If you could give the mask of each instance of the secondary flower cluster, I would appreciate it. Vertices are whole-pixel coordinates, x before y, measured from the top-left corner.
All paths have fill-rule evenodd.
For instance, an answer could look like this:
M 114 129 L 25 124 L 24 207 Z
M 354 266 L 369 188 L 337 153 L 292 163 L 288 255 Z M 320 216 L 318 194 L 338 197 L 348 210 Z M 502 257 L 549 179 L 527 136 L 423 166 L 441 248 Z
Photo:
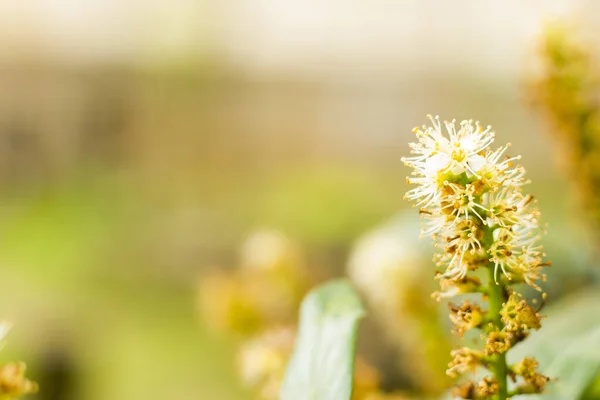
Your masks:
M 580 39 L 575 31 L 560 23 L 553 23 L 546 27 L 541 38 L 539 50 L 541 73 L 529 87 L 530 95 L 534 105 L 542 112 L 554 129 L 548 130 L 559 143 L 557 157 L 568 174 L 569 181 L 574 182 L 586 213 L 586 222 L 593 228 L 597 241 L 600 241 L 600 163 L 600 107 L 597 96 L 600 86 L 597 62 L 592 55 L 591 46 Z
M 406 194 L 406 198 L 416 202 L 421 214 L 427 221 L 427 226 L 423 231 L 423 235 L 432 235 L 440 252 L 436 257 L 437 265 L 447 268 L 439 277 L 453 286 L 464 284 L 468 273 L 487 262 L 494 264 L 494 273 L 497 281 L 500 270 L 507 280 L 526 283 L 536 288 L 535 282 L 540 276 L 542 249 L 538 242 L 540 237 L 539 212 L 533 205 L 532 196 L 522 194 L 521 187 L 527 182 L 524 178 L 524 169 L 513 162 L 521 157 L 502 157 L 509 145 L 493 150 L 489 149 L 495 138 L 490 126 L 484 129 L 477 123 L 462 121 L 457 129 L 454 121 L 444 123 L 447 133 L 445 137 L 439 118 L 428 116 L 433 127 L 414 128 L 418 141 L 410 144 L 414 157 L 403 158 L 404 163 L 413 169 L 412 176 L 407 179 L 408 183 L 418 185 Z
M 456 376 L 476 369 L 481 366 L 490 370 L 493 376 L 485 378 L 479 382 L 467 382 L 455 390 L 455 395 L 467 399 L 505 399 L 512 395 L 542 392 L 548 378 L 536 371 L 537 364 L 534 360 L 526 359 L 515 365 L 507 365 L 505 353 L 517 343 L 525 339 L 532 329 L 539 329 L 541 317 L 533 307 L 509 286 L 518 283 L 525 283 L 540 290 L 536 282 L 542 277 L 541 268 L 549 264 L 542 261 L 543 253 L 539 241 L 542 231 L 539 224 L 539 214 L 532 196 L 523 194 L 522 187 L 526 182 L 524 169 L 514 163 L 521 157 L 509 157 L 505 155 L 508 145 L 495 149 L 491 148 L 495 135 L 490 126 L 483 128 L 478 122 L 462 121 L 457 127 L 455 121 L 441 123 L 440 118 L 428 116 L 433 126 L 414 129 L 418 141 L 410 144 L 413 156 L 402 159 L 413 171 L 407 182 L 418 186 L 406 193 L 406 198 L 415 202 L 425 220 L 423 235 L 431 235 L 438 250 L 433 260 L 440 269 L 437 273 L 443 291 L 433 294 L 439 299 L 465 293 L 480 293 L 488 303 L 487 310 L 467 301 L 460 305 L 449 304 L 450 318 L 458 335 L 473 329 L 481 330 L 483 350 L 460 348 L 452 352 L 453 359 L 447 371 L 450 376 Z M 488 278 L 487 285 L 481 283 L 480 274 L 471 274 L 478 269 L 486 269 Z M 518 384 L 510 391 L 507 378 Z
M 29 394 L 36 393 L 38 389 L 37 383 L 29 380 L 25 377 L 26 365 L 22 362 L 11 362 L 0 366 L 0 399 L 16 399 Z M 2 342 L 10 330 L 10 324 L 4 322 L 0 322 L 0 343 Z

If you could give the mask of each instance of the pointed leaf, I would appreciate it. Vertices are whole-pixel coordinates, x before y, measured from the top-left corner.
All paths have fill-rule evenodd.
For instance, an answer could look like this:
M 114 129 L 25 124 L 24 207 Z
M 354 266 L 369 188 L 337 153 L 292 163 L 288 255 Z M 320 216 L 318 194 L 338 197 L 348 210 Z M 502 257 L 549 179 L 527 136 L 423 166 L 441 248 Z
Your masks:
M 321 285 L 311 291 L 304 299 L 301 307 L 299 333 L 295 348 L 287 369 L 283 384 L 281 395 L 281 400 L 349 400 L 352 393 L 356 340 L 358 323 L 365 313 L 359 297 L 349 282 L 345 280 L 336 280 Z

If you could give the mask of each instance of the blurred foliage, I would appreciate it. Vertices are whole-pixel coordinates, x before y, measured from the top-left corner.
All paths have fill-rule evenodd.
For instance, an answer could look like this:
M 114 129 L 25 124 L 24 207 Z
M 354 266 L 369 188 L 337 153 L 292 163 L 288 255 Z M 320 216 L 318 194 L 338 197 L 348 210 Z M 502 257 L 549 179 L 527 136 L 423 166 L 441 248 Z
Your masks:
M 277 174 L 265 185 L 259 188 L 260 194 L 257 198 L 256 218 L 263 223 L 279 227 L 299 238 L 312 244 L 333 246 L 348 243 L 374 224 L 387 216 L 398 207 L 397 199 L 401 197 L 399 187 L 384 189 L 390 180 L 383 176 L 375 176 L 363 170 L 357 170 L 349 166 L 330 166 L 324 165 L 309 168 L 283 171 Z
M 370 315 L 376 320 L 385 338 L 398 353 L 393 355 L 396 368 L 408 381 L 405 388 L 421 395 L 436 396 L 443 392 L 449 384 L 449 379 L 445 372 L 451 346 L 446 327 L 441 323 L 440 310 L 443 306 L 432 300 L 431 295 L 434 287 L 433 272 L 428 266 L 427 256 L 431 250 L 427 241 L 418 239 L 420 220 L 413 212 L 399 214 L 361 235 L 356 242 L 350 255 L 347 268 L 349 276 L 366 299 Z M 396 375 L 386 371 L 388 375 Z
M 302 298 L 314 282 L 302 253 L 294 242 L 277 230 L 269 229 L 259 229 L 249 236 L 243 245 L 238 268 L 230 272 L 225 272 L 218 269 L 211 271 L 202 278 L 198 291 L 198 305 L 202 315 L 217 332 L 234 334 L 239 340 L 238 362 L 239 374 L 246 386 L 253 390 L 257 399 L 266 400 L 278 399 L 280 388 L 288 360 L 291 356 L 296 335 L 297 316 Z M 358 397 L 377 389 L 379 380 L 377 372 L 360 358 L 357 362 L 355 388 Z
M 599 399 L 600 359 L 597 349 L 600 320 L 596 311 L 599 299 L 594 288 L 583 292 L 572 286 L 574 276 L 587 277 L 588 281 L 594 282 L 597 275 L 572 266 L 582 265 L 595 267 L 595 254 L 587 249 L 593 248 L 597 253 L 600 234 L 600 111 L 598 103 L 600 88 L 597 69 L 592 56 L 591 43 L 584 43 L 577 35 L 577 31 L 563 22 L 556 22 L 547 26 L 542 35 L 540 46 L 541 74 L 529 88 L 534 103 L 544 114 L 553 127 L 553 136 L 557 141 L 558 156 L 562 165 L 568 172 L 570 180 L 575 182 L 584 207 L 578 213 L 592 230 L 593 236 L 591 241 L 581 236 L 581 231 L 561 225 L 557 232 L 561 237 L 549 238 L 549 250 L 560 256 L 550 277 L 551 288 L 560 288 L 558 293 L 571 293 L 547 309 L 548 319 L 544 321 L 544 334 L 533 334 L 532 339 L 519 348 L 518 355 L 536 354 L 545 373 L 555 379 L 544 399 Z
M 231 351 L 228 341 L 214 338 L 198 323 L 194 310 L 194 286 L 174 276 L 172 271 L 162 271 L 159 258 L 149 262 L 145 248 L 155 244 L 147 243 L 149 230 L 159 216 L 154 213 L 139 188 L 122 176 L 87 172 L 81 176 L 3 198 L 1 210 L 4 224 L 0 224 L 3 239 L 0 260 L 4 268 L 1 309 L 15 325 L 16 334 L 7 352 L 10 356 L 22 353 L 29 360 L 32 374 L 44 389 L 37 395 L 39 399 L 73 398 L 102 399 L 123 399 L 180 396 L 202 392 L 214 398 L 241 399 L 244 392 L 232 382 L 232 363 L 226 355 Z M 164 382 L 157 387 L 147 382 Z
M 243 337 L 255 334 L 270 326 L 277 326 L 294 324 L 296 320 L 296 312 L 302 298 L 312 283 L 305 263 L 299 250 L 293 242 L 277 230 L 262 229 L 255 232 L 247 239 L 242 248 L 240 267 L 231 273 L 217 270 L 201 279 L 199 290 L 199 306 L 211 325 L 218 330 L 237 333 Z
M 600 229 L 600 109 L 598 103 L 598 96 L 600 89 L 597 73 L 591 60 L 591 52 L 587 45 L 579 41 L 572 29 L 568 29 L 565 24 L 556 23 L 548 25 L 541 40 L 540 53 L 542 69 L 541 76 L 530 86 L 530 93 L 535 105 L 542 110 L 553 126 L 554 135 L 560 145 L 558 154 L 564 167 L 568 171 L 570 179 L 577 183 L 579 193 L 585 207 L 585 217 L 598 236 Z
M 252 388 L 257 398 L 266 400 L 277 399 L 287 360 L 291 357 L 293 344 L 296 339 L 296 318 L 302 297 L 317 280 L 298 245 L 278 230 L 262 228 L 253 232 L 242 245 L 238 267 L 233 269 L 214 268 L 202 277 L 198 289 L 198 304 L 202 317 L 218 332 L 233 334 L 239 342 L 238 363 L 240 377 L 248 387 Z M 366 325 L 380 325 L 384 329 L 368 340 L 371 344 L 364 354 L 357 357 L 354 375 L 354 399 L 360 400 L 385 395 L 381 390 L 382 374 L 394 376 L 411 376 L 412 382 L 392 385 L 394 389 L 402 388 L 407 392 L 439 393 L 443 386 L 438 379 L 433 364 L 446 361 L 435 357 L 437 348 L 441 345 L 437 306 L 423 290 L 421 275 L 426 270 L 415 267 L 422 256 L 418 248 L 402 247 L 402 237 L 395 220 L 392 231 L 383 230 L 385 247 L 398 241 L 402 254 L 384 252 L 380 254 L 381 246 L 362 246 L 352 258 L 351 277 L 371 303 L 371 294 L 387 287 L 390 291 L 381 292 L 379 298 L 390 302 L 388 307 L 380 308 L 384 312 Z M 374 347 L 388 359 L 396 354 L 388 352 L 390 348 L 402 347 L 401 364 L 393 360 L 395 367 L 390 371 L 380 369 L 381 360 L 369 353 Z M 400 322 L 396 325 L 385 325 L 385 320 Z M 426 344 L 421 343 L 419 336 L 428 337 Z M 376 309 L 382 305 L 376 302 L 371 305 Z M 410 318 L 401 318 L 406 313 Z M 328 304 L 327 296 L 322 300 Z M 425 360 L 418 359 L 425 354 Z M 377 271 L 385 271 L 380 276 Z M 378 341 L 386 336 L 384 342 Z
M 277 230 L 261 229 L 250 235 L 242 247 L 239 267 L 228 273 L 218 269 L 211 271 L 202 277 L 198 289 L 198 306 L 202 316 L 216 332 L 235 335 L 240 342 L 238 352 L 238 364 L 239 374 L 246 386 L 253 390 L 256 398 L 266 400 L 277 399 L 287 360 L 291 353 L 295 335 L 294 330 L 297 311 L 301 300 L 311 283 L 305 263 L 299 250 L 291 240 Z

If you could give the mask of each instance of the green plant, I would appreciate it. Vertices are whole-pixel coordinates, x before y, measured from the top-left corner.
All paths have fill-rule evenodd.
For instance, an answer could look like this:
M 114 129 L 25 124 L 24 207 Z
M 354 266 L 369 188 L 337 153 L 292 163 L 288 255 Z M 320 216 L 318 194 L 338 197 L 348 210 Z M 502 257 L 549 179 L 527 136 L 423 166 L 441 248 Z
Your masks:
M 539 240 L 542 231 L 539 225 L 539 213 L 533 202 L 533 197 L 522 193 L 522 186 L 527 183 L 524 169 L 513 162 L 521 158 L 504 156 L 509 144 L 492 151 L 491 147 L 495 136 L 490 127 L 485 128 L 471 121 L 462 121 L 457 129 L 454 121 L 442 123 L 438 117 L 429 117 L 432 127 L 414 128 L 418 141 L 410 145 L 413 156 L 402 160 L 414 171 L 407 182 L 418 186 L 407 193 L 406 198 L 415 201 L 421 215 L 428 222 L 422 234 L 432 236 L 438 251 L 434 258 L 442 290 L 434 295 L 439 299 L 464 294 L 479 294 L 487 304 L 487 309 L 466 300 L 458 305 L 450 303 L 450 318 L 458 335 L 474 329 L 482 331 L 480 348 L 463 347 L 453 351 L 447 374 L 456 377 L 484 366 L 492 374 L 477 382 L 466 381 L 455 389 L 454 395 L 466 399 L 490 399 L 505 400 L 512 396 L 543 392 L 549 378 L 537 372 L 538 361 L 527 357 L 511 365 L 506 362 L 506 354 L 513 346 L 527 338 L 530 331 L 540 329 L 540 314 L 515 289 L 515 285 L 525 283 L 539 290 L 537 282 L 542 277 L 541 270 L 545 264 Z M 514 381 L 515 385 L 509 385 L 509 379 Z

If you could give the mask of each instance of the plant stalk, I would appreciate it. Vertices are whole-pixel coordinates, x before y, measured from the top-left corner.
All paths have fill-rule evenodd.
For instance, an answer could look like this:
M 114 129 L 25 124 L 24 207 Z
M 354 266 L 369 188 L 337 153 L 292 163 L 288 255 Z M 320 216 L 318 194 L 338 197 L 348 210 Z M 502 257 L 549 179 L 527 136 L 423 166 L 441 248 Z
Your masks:
M 500 330 L 505 326 L 501 319 L 501 313 L 502 305 L 505 300 L 505 291 L 504 284 L 499 280 L 497 284 L 494 278 L 494 264 L 488 265 L 488 317 L 493 324 Z M 490 370 L 493 374 L 497 381 L 499 386 L 499 390 L 496 399 L 499 400 L 506 400 L 508 396 L 507 375 L 506 353 L 493 355 L 493 360 L 490 366 Z

